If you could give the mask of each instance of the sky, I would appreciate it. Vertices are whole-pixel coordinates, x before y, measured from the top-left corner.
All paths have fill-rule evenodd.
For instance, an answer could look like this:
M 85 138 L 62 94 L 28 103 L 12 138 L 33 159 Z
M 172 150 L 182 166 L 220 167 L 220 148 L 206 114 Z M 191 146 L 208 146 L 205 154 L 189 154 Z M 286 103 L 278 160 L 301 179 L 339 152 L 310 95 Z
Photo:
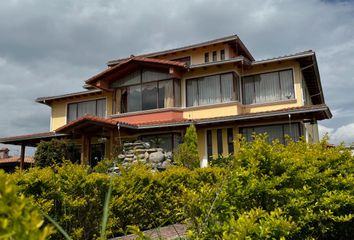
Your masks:
M 0 3 L 0 137 L 49 131 L 50 107 L 35 102 L 36 97 L 58 95 L 82 90 L 83 81 L 106 68 L 107 61 L 123 57 L 178 47 L 235 34 L 241 38 L 254 57 L 258 60 L 290 54 L 311 49 L 316 52 L 325 99 L 333 114 L 333 118 L 319 122 L 321 134 L 328 132 L 332 143 L 337 144 L 343 141 L 350 145 L 354 140 L 354 44 L 354 1 L 336 1 L 304 0 L 291 1 L 245 0 L 190 0 L 186 1 L 166 0 L 100 0 L 81 1 L 63 0 L 57 1 L 35 0 L 7 0 Z M 18 148 L 10 147 L 14 154 L 18 153 Z

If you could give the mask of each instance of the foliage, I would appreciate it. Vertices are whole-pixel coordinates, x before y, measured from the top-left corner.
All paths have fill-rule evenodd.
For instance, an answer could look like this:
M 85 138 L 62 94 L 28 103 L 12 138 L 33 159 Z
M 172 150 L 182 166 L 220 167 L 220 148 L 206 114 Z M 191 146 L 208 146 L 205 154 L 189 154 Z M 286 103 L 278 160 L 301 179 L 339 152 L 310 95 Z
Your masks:
M 203 184 L 213 184 L 219 181 L 223 173 L 223 169 L 198 169 L 193 171 L 180 167 L 173 167 L 163 172 L 154 173 L 146 167 L 141 165 L 134 166 L 129 169 L 122 168 L 122 176 L 111 178 L 109 174 L 93 172 L 88 166 L 77 165 L 69 162 L 65 162 L 60 166 L 41 168 L 34 168 L 21 172 L 17 172 L 12 175 L 16 181 L 21 192 L 34 198 L 35 205 L 52 218 L 74 239 L 99 239 L 102 223 L 101 216 L 103 216 L 105 198 L 109 189 L 110 179 L 112 179 L 112 191 L 110 200 L 109 209 L 104 215 L 109 216 L 106 229 L 107 237 L 125 234 L 128 230 L 128 225 L 135 225 L 143 230 L 177 222 L 184 219 L 182 193 L 185 188 L 199 189 Z M 51 239 L 62 239 L 61 233 L 56 233 Z
M 276 141 L 271 145 L 267 142 L 266 135 L 256 137 L 254 141 L 250 143 L 241 140 L 239 150 L 223 180 L 214 185 L 205 185 L 199 190 L 185 189 L 185 209 L 192 227 L 189 232 L 189 236 L 195 239 L 333 239 L 350 239 L 354 234 L 353 216 L 354 206 L 353 194 L 354 190 L 354 160 L 350 153 L 344 147 L 328 148 L 325 141 L 315 145 L 307 144 L 303 141 L 297 143 L 289 141 L 287 147 Z
M 43 218 L 37 208 L 33 206 L 32 201 L 22 195 L 18 196 L 17 189 L 10 176 L 5 174 L 1 170 L 0 173 L 0 239 L 23 239 L 36 240 L 40 239 L 42 240 L 46 239 L 53 233 L 53 229 L 51 227 L 44 225 Z
M 75 161 L 75 155 L 74 157 L 75 150 L 75 146 L 71 141 L 65 140 L 52 139 L 51 141 L 41 141 L 37 146 L 34 158 L 36 166 L 43 167 L 50 166 L 56 164 L 61 164 L 64 160 L 65 159 L 69 159 L 73 161 Z
M 229 167 L 232 162 L 233 162 L 234 156 L 233 154 L 230 154 L 226 156 L 220 155 L 218 155 L 217 158 L 209 160 L 209 165 L 212 167 Z
M 185 135 L 183 139 L 183 143 L 179 145 L 178 149 L 177 150 L 174 155 L 174 159 L 177 164 L 184 166 L 191 169 L 199 167 L 200 162 L 199 159 L 197 144 L 198 140 L 197 139 L 197 134 L 196 129 L 194 125 L 190 125 L 187 129 Z

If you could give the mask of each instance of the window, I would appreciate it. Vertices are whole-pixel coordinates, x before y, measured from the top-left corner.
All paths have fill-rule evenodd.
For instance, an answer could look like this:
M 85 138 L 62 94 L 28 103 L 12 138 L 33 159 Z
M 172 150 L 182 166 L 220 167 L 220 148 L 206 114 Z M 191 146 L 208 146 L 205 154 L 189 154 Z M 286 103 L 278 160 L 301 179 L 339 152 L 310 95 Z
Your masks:
M 273 125 L 261 126 L 249 127 L 241 128 L 240 131 L 246 139 L 248 141 L 252 141 L 252 136 L 254 133 L 257 134 L 267 133 L 268 137 L 268 141 L 271 143 L 273 140 L 278 139 L 281 143 L 285 144 L 286 140 L 285 135 L 286 135 L 290 136 L 293 140 L 297 141 L 299 139 L 300 135 L 300 127 L 299 123 L 293 123 L 291 124 L 283 124 Z
M 186 84 L 187 90 L 187 107 L 205 105 L 224 102 L 229 102 L 234 101 L 239 99 L 238 95 L 238 78 L 236 74 L 230 73 L 225 74 L 208 76 L 194 79 L 189 79 Z
M 85 115 L 89 114 L 94 116 L 105 117 L 106 113 L 106 99 L 99 99 L 95 100 L 81 102 L 68 104 L 67 115 L 67 121 L 68 123 L 73 121 Z
M 207 148 L 207 155 L 208 159 L 211 159 L 212 157 L 212 151 L 213 153 L 212 146 L 212 132 L 211 130 L 207 130 L 206 134 Z
M 209 53 L 205 53 L 204 55 L 205 63 L 208 63 L 209 61 Z
M 151 146 L 151 147 L 155 147 L 164 149 L 166 151 L 171 151 L 176 150 L 178 146 L 182 141 L 181 134 L 179 133 L 170 133 L 172 134 L 167 134 L 149 135 L 141 136 L 141 140 L 144 142 L 149 142 Z
M 225 50 L 223 49 L 221 50 L 220 51 L 220 60 L 225 60 Z
M 213 62 L 217 61 L 217 53 L 218 52 L 214 51 L 212 53 L 212 60 Z
M 234 152 L 234 144 L 233 139 L 234 141 L 233 133 L 233 129 L 231 128 L 227 128 L 227 138 L 228 148 L 228 152 L 229 154 L 233 154 Z
M 122 113 L 161 108 L 174 107 L 179 107 L 181 99 L 180 94 L 180 82 L 176 79 L 172 79 L 172 76 L 166 71 L 143 69 L 131 73 L 122 78 L 111 85 L 112 88 L 117 88 L 118 97 L 117 98 L 118 104 Z
M 217 129 L 217 145 L 218 155 L 221 155 L 223 152 L 223 142 L 222 133 L 222 129 Z
M 249 76 L 244 77 L 242 82 L 243 96 L 243 103 L 246 104 L 264 103 L 283 100 L 293 99 L 295 98 L 294 89 L 293 73 L 292 70 L 286 70 L 284 71 L 274 72 L 255 75 Z

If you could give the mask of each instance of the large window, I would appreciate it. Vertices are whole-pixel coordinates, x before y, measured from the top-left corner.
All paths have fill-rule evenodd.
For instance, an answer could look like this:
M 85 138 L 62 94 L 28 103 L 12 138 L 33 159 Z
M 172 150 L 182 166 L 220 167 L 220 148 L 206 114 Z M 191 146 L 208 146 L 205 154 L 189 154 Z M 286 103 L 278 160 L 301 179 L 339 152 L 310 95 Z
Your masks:
M 181 142 L 182 141 L 180 133 L 173 133 L 169 134 L 165 134 L 151 135 L 141 136 L 141 140 L 144 142 L 149 142 L 151 146 L 155 148 L 155 147 L 164 149 L 166 151 L 171 151 L 176 150 L 178 146 Z
M 172 107 L 180 107 L 180 82 L 172 77 L 167 71 L 163 71 L 147 69 L 143 69 L 133 72 L 112 84 L 112 88 L 117 88 L 119 98 L 117 103 L 120 105 L 120 112 L 132 112 L 152 109 Z
M 67 122 L 70 122 L 75 120 L 87 114 L 95 116 L 104 117 L 106 116 L 106 99 L 96 99 L 98 100 L 94 100 L 82 102 L 68 104 L 67 117 Z
M 246 104 L 264 103 L 276 101 L 287 100 L 295 98 L 294 89 L 294 85 L 293 74 L 292 70 L 281 71 L 268 73 L 249 76 L 244 77 L 242 82 L 243 96 L 243 103 Z
M 192 79 L 187 80 L 187 107 L 205 105 L 217 103 L 228 102 L 238 100 L 238 78 L 236 74 L 230 73 L 215 75 Z
M 276 139 L 279 139 L 280 142 L 284 144 L 286 143 L 286 135 L 290 136 L 295 141 L 299 139 L 300 135 L 300 127 L 299 123 L 293 123 L 291 124 L 284 124 L 270 125 L 262 126 L 246 127 L 240 128 L 240 133 L 245 137 L 247 141 L 251 141 L 253 140 L 252 136 L 254 135 L 252 134 L 260 134 L 267 133 L 268 137 L 268 141 L 271 142 Z

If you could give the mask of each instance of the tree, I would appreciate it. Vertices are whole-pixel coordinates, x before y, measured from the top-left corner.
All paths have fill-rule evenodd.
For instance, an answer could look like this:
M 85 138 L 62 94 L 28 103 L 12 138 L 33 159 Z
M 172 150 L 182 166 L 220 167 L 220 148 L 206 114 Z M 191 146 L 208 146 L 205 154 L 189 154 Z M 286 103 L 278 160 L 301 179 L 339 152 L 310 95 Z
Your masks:
M 200 163 L 197 146 L 197 136 L 196 129 L 194 125 L 190 125 L 187 129 L 185 135 L 183 139 L 183 143 L 179 145 L 178 149 L 174 155 L 174 159 L 177 164 L 182 165 L 186 167 L 191 169 L 199 167 Z

